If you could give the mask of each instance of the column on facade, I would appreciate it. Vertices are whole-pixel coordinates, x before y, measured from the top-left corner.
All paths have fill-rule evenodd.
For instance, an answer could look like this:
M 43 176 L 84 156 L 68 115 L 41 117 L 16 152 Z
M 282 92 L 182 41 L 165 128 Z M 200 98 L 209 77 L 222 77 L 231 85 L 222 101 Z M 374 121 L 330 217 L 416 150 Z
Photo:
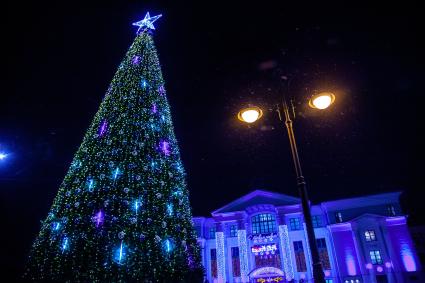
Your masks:
M 368 254 L 361 242 L 361 238 L 362 236 L 360 231 L 359 230 L 357 223 L 353 221 L 352 223 L 351 221 L 351 228 L 353 240 L 354 245 L 357 256 L 358 266 L 359 264 L 360 273 L 364 282 L 367 282 L 371 280 L 374 280 L 375 276 L 373 272 L 369 271 L 369 275 L 366 273 L 368 273 L 368 269 L 367 269 L 365 264 L 367 261 L 367 256 Z
M 226 278 L 226 260 L 225 251 L 226 253 L 225 244 L 225 239 L 223 230 L 223 225 L 220 223 L 216 223 L 216 245 L 217 267 L 217 277 L 218 283 L 224 283 L 227 281 Z
M 240 264 L 241 282 L 246 283 L 244 282 L 249 282 L 249 278 L 248 273 L 249 275 L 248 255 L 247 234 L 244 220 L 240 220 L 239 222 L 238 220 L 238 228 L 237 232 L 238 242 L 239 254 Z
M 278 218 L 279 223 L 278 228 L 280 244 L 279 242 L 280 250 L 280 252 L 282 256 L 284 273 L 287 281 L 294 279 L 294 270 L 290 245 L 289 233 L 288 228 L 285 222 L 285 218 L 284 215 L 279 215 L 279 220 Z

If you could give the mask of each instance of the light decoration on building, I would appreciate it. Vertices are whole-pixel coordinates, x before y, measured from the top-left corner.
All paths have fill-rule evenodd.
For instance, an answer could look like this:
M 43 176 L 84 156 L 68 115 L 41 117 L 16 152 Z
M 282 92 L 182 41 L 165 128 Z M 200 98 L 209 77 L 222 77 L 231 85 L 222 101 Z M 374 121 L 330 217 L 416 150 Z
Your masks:
M 383 272 L 383 268 L 380 266 L 377 267 L 377 272 L 381 272 L 379 273 Z
M 279 225 L 279 235 L 281 246 L 285 250 L 282 254 L 283 258 L 283 263 L 284 271 L 286 276 L 286 280 L 289 281 L 293 279 L 294 277 L 294 271 L 292 262 L 290 245 L 289 236 L 287 225 Z
M 278 268 L 274 267 L 261 267 L 263 268 L 259 268 L 253 271 L 251 274 L 252 277 L 257 277 L 266 274 L 275 274 L 280 276 L 284 276 L 284 272 Z
M 405 266 L 406 271 L 411 272 L 417 271 L 417 267 L 416 264 L 412 251 L 410 247 L 407 243 L 403 243 L 401 246 L 401 257 L 403 262 L 404 268 Z
M 253 243 L 262 243 L 273 242 L 277 235 L 276 233 L 272 233 L 265 235 L 259 234 L 257 235 L 253 234 L 249 236 L 249 239 L 253 241 Z
M 385 267 L 387 268 L 391 268 L 392 266 L 391 262 L 385 262 Z
M 260 283 L 273 282 L 282 282 L 284 280 L 283 277 L 279 276 L 276 277 L 258 278 L 257 277 L 256 282 Z
M 303 226 L 304 229 L 303 229 L 305 237 L 305 241 L 307 249 L 307 255 L 308 261 L 310 268 L 310 270 L 314 270 L 312 268 L 312 261 L 311 250 L 309 244 L 307 232 L 306 224 L 304 221 Z
M 371 263 L 367 263 L 366 266 L 366 268 L 370 270 L 371 268 L 372 270 L 373 266 Z
M 332 276 L 331 275 L 331 274 L 330 270 L 325 270 L 324 273 L 326 277 Z
M 268 254 L 273 254 L 275 253 L 277 249 L 277 245 L 275 244 L 269 244 L 267 245 L 256 245 L 251 247 L 251 251 L 256 255 L 261 254 L 259 255 Z
M 238 230 L 237 233 L 239 251 L 240 265 L 241 282 L 249 282 L 249 278 L 248 276 L 249 272 L 248 263 L 247 244 L 246 237 L 246 230 Z
M 224 283 L 227 281 L 226 279 L 225 264 L 226 260 L 225 255 L 224 236 L 224 232 L 216 232 L 216 243 L 217 263 L 217 269 L 218 283 Z
M 346 249 L 345 252 L 345 260 L 347 271 L 350 276 L 354 276 L 357 275 L 356 265 L 355 260 L 353 255 L 353 251 L 350 249 Z

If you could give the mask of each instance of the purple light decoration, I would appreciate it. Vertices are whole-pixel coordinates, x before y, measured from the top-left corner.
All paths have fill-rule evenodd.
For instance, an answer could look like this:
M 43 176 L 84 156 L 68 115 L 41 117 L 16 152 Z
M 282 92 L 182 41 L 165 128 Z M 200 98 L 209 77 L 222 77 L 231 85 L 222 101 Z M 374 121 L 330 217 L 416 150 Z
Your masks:
M 155 103 L 153 104 L 152 105 L 152 113 L 157 113 L 157 107 Z
M 140 63 L 140 56 L 135 55 L 132 60 L 132 64 L 137 65 Z
M 374 266 L 370 263 L 367 263 L 366 266 L 367 269 L 372 269 L 373 267 Z
M 401 255 L 404 267 L 405 267 L 406 271 L 411 272 L 417 271 L 417 268 L 416 263 L 411 250 L 408 244 L 403 244 L 402 247 L 401 251 Z
M 380 266 L 377 267 L 377 272 L 383 272 L 383 268 Z
M 170 146 L 169 142 L 165 141 L 161 141 L 160 144 L 160 148 L 163 153 L 167 156 L 169 156 L 171 152 L 170 150 Z
M 161 85 L 158 89 L 159 94 L 162 96 L 164 96 L 165 92 L 165 89 L 163 85 Z
M 108 124 L 106 120 L 103 120 L 103 121 L 99 129 L 99 136 L 102 137 L 106 132 Z
M 95 218 L 96 222 L 96 226 L 99 227 L 103 222 L 103 215 L 102 210 L 99 210 L 99 211 L 96 216 Z
M 329 277 L 331 274 L 332 273 L 328 270 L 324 270 L 326 271 L 324 273 L 326 277 Z
M 385 262 L 385 267 L 387 268 L 391 268 L 392 266 L 393 265 L 389 262 Z
M 351 250 L 347 250 L 349 251 L 346 251 L 346 256 L 345 258 L 347 270 L 349 275 L 351 276 L 355 276 L 357 274 L 355 261 L 353 255 L 352 256 Z

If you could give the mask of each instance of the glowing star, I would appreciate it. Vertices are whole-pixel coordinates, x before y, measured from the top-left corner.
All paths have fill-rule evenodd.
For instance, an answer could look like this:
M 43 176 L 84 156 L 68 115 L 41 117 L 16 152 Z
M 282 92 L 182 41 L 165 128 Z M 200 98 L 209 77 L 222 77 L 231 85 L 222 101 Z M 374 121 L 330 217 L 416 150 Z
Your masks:
M 162 14 L 152 17 L 151 18 L 149 12 L 147 12 L 144 19 L 140 21 L 136 22 L 131 25 L 135 26 L 139 26 L 138 27 L 137 33 L 138 35 L 141 29 L 143 33 L 146 29 L 155 30 L 153 23 L 157 20 L 162 16 Z

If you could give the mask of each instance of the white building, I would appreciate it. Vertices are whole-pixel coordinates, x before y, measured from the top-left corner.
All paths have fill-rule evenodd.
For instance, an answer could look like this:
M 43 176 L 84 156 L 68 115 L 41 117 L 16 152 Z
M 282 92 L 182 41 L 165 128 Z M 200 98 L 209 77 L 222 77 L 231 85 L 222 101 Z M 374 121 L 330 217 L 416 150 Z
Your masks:
M 202 252 L 203 263 L 206 270 L 206 281 L 223 283 L 228 282 L 312 282 L 311 257 L 299 198 L 271 192 L 256 190 L 213 212 L 211 217 L 194 217 L 194 222 Z M 399 192 L 325 202 L 311 207 L 314 228 L 319 252 L 327 282 L 331 283 L 386 282 L 423 282 L 420 263 L 415 252 L 406 222 L 406 216 L 402 214 L 399 203 Z

